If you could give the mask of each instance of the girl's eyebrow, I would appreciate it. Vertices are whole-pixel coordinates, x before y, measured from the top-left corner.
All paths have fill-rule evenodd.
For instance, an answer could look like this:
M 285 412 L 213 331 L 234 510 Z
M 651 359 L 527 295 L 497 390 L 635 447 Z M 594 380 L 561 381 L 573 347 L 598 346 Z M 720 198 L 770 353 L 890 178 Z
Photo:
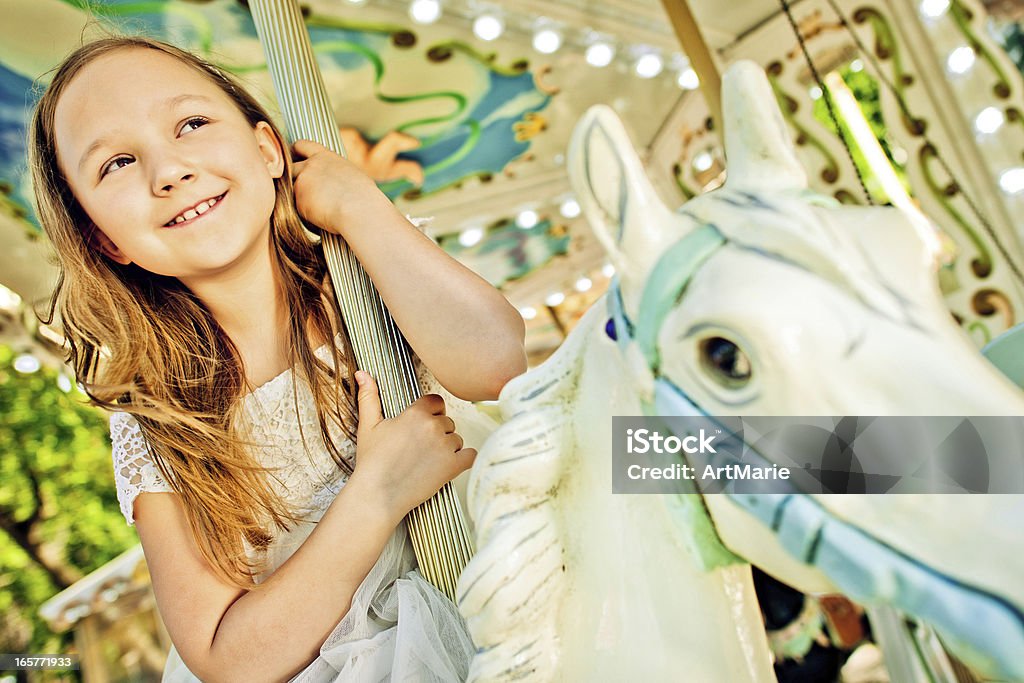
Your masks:
M 170 110 L 184 103 L 192 101 L 206 104 L 213 103 L 210 98 L 200 95 L 188 94 L 186 93 L 169 98 L 160 103 L 157 108 L 159 110 Z M 80 173 L 89 157 L 108 142 L 109 136 L 104 135 L 93 141 L 86 149 L 80 159 L 78 167 Z
M 212 103 L 212 100 L 206 96 L 186 93 L 169 98 L 162 103 L 159 107 L 169 109 L 186 102 L 193 101 L 207 104 Z

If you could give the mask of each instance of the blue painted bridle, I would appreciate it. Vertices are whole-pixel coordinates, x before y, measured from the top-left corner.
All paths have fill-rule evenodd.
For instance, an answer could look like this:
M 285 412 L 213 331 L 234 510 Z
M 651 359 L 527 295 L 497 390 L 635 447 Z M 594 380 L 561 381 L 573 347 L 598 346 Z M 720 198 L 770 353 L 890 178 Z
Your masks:
M 798 561 L 822 570 L 836 586 L 853 599 L 865 604 L 884 603 L 928 621 L 948 641 L 970 649 L 992 662 L 1001 677 L 1024 681 L 1024 613 L 999 596 L 936 571 L 829 512 L 812 497 L 794 488 L 790 492 L 770 494 L 741 493 L 727 489 L 722 493 L 773 531 L 783 548 Z M 626 314 L 618 275 L 612 280 L 607 297 L 609 318 L 604 329 L 626 359 L 635 343 L 653 380 L 653 393 L 640 399 L 646 416 L 711 416 L 679 386 L 661 374 L 661 355 L 656 338 L 668 314 L 676 308 L 695 272 L 729 240 L 714 226 L 706 223 L 688 233 L 661 256 L 644 285 L 636 325 Z M 705 541 L 704 554 L 698 559 L 707 570 L 737 560 L 721 543 L 706 509 L 697 496 L 682 495 L 691 502 L 686 507 L 687 522 L 696 527 L 686 532 Z

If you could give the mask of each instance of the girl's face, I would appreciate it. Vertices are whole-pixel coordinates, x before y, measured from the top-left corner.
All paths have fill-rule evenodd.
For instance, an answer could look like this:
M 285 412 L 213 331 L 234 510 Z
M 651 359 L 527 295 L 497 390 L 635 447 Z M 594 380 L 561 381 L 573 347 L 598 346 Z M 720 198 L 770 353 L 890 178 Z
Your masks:
M 178 278 L 187 285 L 219 278 L 265 258 L 269 248 L 269 219 L 275 203 L 274 179 L 283 175 L 284 157 L 277 140 L 268 124 L 250 125 L 233 101 L 215 84 L 189 66 L 162 52 L 143 48 L 125 48 L 95 59 L 73 78 L 58 101 L 55 114 L 55 136 L 60 166 L 77 200 L 96 227 L 93 244 L 118 263 L 134 263 L 150 272 Z

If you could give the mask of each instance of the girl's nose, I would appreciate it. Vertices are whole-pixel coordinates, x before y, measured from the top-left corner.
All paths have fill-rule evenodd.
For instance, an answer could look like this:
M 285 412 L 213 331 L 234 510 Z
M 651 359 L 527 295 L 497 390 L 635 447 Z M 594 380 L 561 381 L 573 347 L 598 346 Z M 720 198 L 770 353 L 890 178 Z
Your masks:
M 192 165 L 178 156 L 167 155 L 156 163 L 153 169 L 152 186 L 155 195 L 166 195 L 172 192 L 176 187 L 187 184 L 195 180 L 195 171 Z

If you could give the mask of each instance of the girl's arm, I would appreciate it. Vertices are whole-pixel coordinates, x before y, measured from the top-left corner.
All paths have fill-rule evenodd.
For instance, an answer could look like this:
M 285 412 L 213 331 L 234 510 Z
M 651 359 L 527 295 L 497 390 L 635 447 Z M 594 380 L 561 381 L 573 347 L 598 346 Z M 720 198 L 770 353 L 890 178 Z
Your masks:
M 170 493 L 142 493 L 135 501 L 135 516 L 161 616 L 179 653 L 191 672 L 207 683 L 239 681 L 287 681 L 316 658 L 321 645 L 347 611 L 357 589 L 374 564 L 398 521 L 354 481 L 344 487 L 304 544 L 258 589 L 246 591 L 222 581 L 200 554 L 193 539 L 178 495 Z
M 299 140 L 293 149 L 307 160 L 294 164 L 296 204 L 304 217 L 320 227 L 343 237 L 367 272 L 410 345 L 445 388 L 458 397 L 472 401 L 496 398 L 506 382 L 527 369 L 524 348 L 525 325 L 517 310 L 491 285 L 447 254 L 409 222 L 367 176 L 350 163 L 316 143 Z
M 136 499 L 134 513 L 161 616 L 178 651 L 190 671 L 204 681 L 286 681 L 310 664 L 319 655 L 319 648 L 350 607 L 354 595 L 405 514 L 474 462 L 476 451 L 464 445 L 445 414 L 444 402 L 437 394 L 421 397 L 395 419 L 383 420 L 376 383 L 361 372 L 356 374 L 360 385 L 356 470 L 302 545 L 258 588 L 246 591 L 222 581 L 203 558 L 194 541 L 178 494 L 145 492 Z

